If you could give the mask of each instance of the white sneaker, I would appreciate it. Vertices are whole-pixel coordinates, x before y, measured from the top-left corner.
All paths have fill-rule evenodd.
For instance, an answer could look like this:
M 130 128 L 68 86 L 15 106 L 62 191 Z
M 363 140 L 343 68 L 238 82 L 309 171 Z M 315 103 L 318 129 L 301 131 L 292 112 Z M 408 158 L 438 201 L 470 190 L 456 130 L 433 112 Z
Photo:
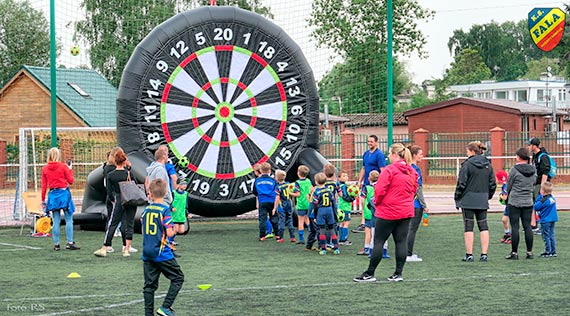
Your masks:
M 114 237 L 121 237 L 121 233 L 120 230 L 116 230 L 114 234 Z
M 113 247 L 107 247 L 107 253 L 113 253 L 114 251 Z
M 422 262 L 423 260 L 423 259 L 419 257 L 415 254 L 411 255 L 413 256 L 407 256 L 406 258 L 406 262 Z
M 139 250 L 131 246 L 129 250 L 130 253 L 137 253 L 138 251 Z M 124 253 L 125 246 L 123 246 L 122 250 Z

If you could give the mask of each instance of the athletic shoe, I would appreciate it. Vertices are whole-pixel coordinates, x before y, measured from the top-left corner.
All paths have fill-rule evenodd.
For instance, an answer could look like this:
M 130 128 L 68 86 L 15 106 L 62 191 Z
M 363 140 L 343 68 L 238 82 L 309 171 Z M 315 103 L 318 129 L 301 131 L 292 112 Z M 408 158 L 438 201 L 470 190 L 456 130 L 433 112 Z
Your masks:
M 171 244 L 175 246 L 178 246 L 178 243 L 176 241 L 172 241 L 172 243 Z
M 526 255 L 526 259 L 534 259 L 534 256 L 532 252 L 527 252 Z
M 260 236 L 259 241 L 265 241 L 266 239 L 266 237 L 261 237 Z
M 77 247 L 75 244 L 75 242 L 71 243 L 67 243 L 65 248 L 68 250 L 80 250 L 80 247 Z
M 121 237 L 121 233 L 120 230 L 116 230 L 114 234 L 114 237 Z
M 305 247 L 304 250 L 307 251 L 316 251 L 318 250 L 317 247 L 313 246 L 311 247 Z
M 305 241 L 304 240 L 300 240 L 295 243 L 297 244 L 305 244 Z
M 284 239 L 282 238 L 280 238 L 276 240 L 278 241 L 276 242 L 280 243 L 284 243 Z
M 346 240 L 344 241 L 339 241 L 339 244 L 344 245 L 350 245 L 354 244 L 350 241 Z
M 473 255 L 468 255 L 466 254 L 462 259 L 463 262 L 474 262 L 474 258 Z
M 55 245 L 54 246 L 54 251 L 59 251 L 61 248 L 59 244 Z
M 365 272 L 359 276 L 353 279 L 354 282 L 376 282 L 377 279 L 372 275 L 369 275 Z
M 365 228 L 363 224 L 360 224 L 356 229 L 352 229 L 351 232 L 356 233 L 363 233 L 365 230 Z
M 107 247 L 107 253 L 114 253 L 114 251 L 115 251 L 113 247 Z
M 275 237 L 273 233 L 269 233 L 271 234 L 268 234 L 264 237 L 267 239 L 269 239 Z
M 123 250 L 122 252 L 122 256 L 125 257 L 129 257 L 131 256 L 129 251 Z
M 327 251 L 323 249 L 324 250 L 320 250 L 319 252 L 319 255 L 326 255 Z
M 481 254 L 480 257 L 479 261 L 482 262 L 487 262 L 488 260 L 488 255 L 486 254 Z
M 512 252 L 506 256 L 505 259 L 510 260 L 518 260 L 519 258 L 517 253 Z
M 396 274 L 396 273 L 386 279 L 389 281 L 396 282 L 400 282 L 404 280 L 402 276 L 400 274 Z
M 296 239 L 294 238 L 290 238 L 290 242 L 295 243 L 296 243 Z
M 387 249 L 383 249 L 383 254 L 382 258 L 385 259 L 389 259 L 391 258 L 388 253 Z M 370 251 L 370 255 L 372 252 L 373 251 Z
M 339 255 L 340 254 L 340 250 L 339 249 L 335 249 L 333 253 L 335 255 Z
M 100 257 L 106 257 L 107 255 L 106 249 L 103 247 L 101 248 L 100 248 L 93 253 L 95 256 Z
M 511 239 L 511 235 L 509 232 L 508 234 L 506 233 L 501 240 L 501 243 L 510 243 Z
M 549 254 L 551 255 L 549 256 L 553 257 L 557 257 L 557 253 L 555 252 Z
M 534 235 L 540 235 L 542 234 L 542 230 L 541 232 L 540 228 L 537 227 L 537 228 L 532 229 Z
M 545 253 L 542 253 L 538 256 L 541 258 L 548 258 L 552 257 L 552 255 L 548 253 L 544 252 Z
M 361 248 L 359 252 L 357 252 L 357 255 L 369 255 L 370 253 L 369 249 Z
M 406 262 L 422 262 L 423 260 L 423 259 L 419 257 L 415 254 L 410 255 L 412 256 L 407 256 L 406 258 Z
M 139 250 L 131 246 L 129 249 L 129 252 L 132 253 L 137 253 L 138 251 Z M 122 250 L 124 253 L 125 247 L 125 246 L 123 246 Z
M 175 314 L 173 310 L 169 308 L 166 308 L 161 306 L 157 311 L 157 315 L 164 316 L 175 316 Z

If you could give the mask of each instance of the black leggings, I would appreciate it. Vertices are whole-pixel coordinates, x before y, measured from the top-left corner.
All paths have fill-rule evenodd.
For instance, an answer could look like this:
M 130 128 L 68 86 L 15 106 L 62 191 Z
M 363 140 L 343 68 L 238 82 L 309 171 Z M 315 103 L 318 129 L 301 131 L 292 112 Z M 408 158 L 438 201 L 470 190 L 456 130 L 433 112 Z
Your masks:
M 397 274 L 402 274 L 403 268 L 406 261 L 407 251 L 407 237 L 410 224 L 410 218 L 395 220 L 386 220 L 381 218 L 377 218 L 375 224 L 374 246 L 368 269 L 366 272 L 369 275 L 373 275 L 379 263 L 381 262 L 383 254 L 383 245 L 392 233 L 395 244 L 396 267 L 395 272 Z
M 519 225 L 519 219 L 521 220 L 524 231 L 526 248 L 527 248 L 527 252 L 532 252 L 533 244 L 533 233 L 531 227 L 532 210 L 533 208 L 532 206 L 526 207 L 516 207 L 509 204 L 508 207 L 508 212 L 509 220 L 511 228 L 511 240 L 512 252 L 518 252 L 518 247 L 520 238 L 519 235 L 520 226 Z
M 423 208 L 416 208 L 414 209 L 415 213 L 414 217 L 411 219 L 407 238 L 407 252 L 408 256 L 412 256 L 415 241 L 416 233 L 419 227 L 420 223 L 422 219 L 423 212 Z
M 120 203 L 120 199 L 117 199 L 113 204 L 112 214 L 110 219 L 107 224 L 105 236 L 104 246 L 112 246 L 112 241 L 114 233 L 120 221 L 121 223 L 121 234 L 124 246 L 126 240 L 132 240 L 133 232 L 134 221 L 134 217 L 136 212 L 136 206 L 127 206 L 123 207 Z

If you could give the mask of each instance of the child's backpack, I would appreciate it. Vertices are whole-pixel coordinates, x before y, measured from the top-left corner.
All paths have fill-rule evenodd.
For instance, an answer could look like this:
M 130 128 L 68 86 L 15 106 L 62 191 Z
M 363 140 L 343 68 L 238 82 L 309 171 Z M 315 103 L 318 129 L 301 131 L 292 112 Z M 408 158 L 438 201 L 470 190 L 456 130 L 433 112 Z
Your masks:
M 539 163 L 543 155 L 546 155 L 548 158 L 550 162 L 550 170 L 548 174 L 548 177 L 553 178 L 555 178 L 557 170 L 557 166 L 555 160 L 548 154 L 544 152 L 543 152 L 539 155 L 538 159 Z

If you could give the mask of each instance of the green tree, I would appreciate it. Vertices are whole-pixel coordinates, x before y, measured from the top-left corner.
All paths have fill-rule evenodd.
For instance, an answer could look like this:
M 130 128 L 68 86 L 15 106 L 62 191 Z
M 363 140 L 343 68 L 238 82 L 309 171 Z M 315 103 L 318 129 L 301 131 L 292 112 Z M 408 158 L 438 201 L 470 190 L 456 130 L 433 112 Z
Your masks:
M 161 1 L 151 0 L 138 0 L 134 1 L 116 0 L 83 0 L 82 5 L 86 12 L 86 19 L 78 23 L 77 28 L 78 33 L 86 39 L 90 47 L 91 66 L 99 71 L 115 86 L 119 85 L 123 69 L 136 46 L 155 27 L 180 11 L 207 4 L 209 0 L 165 0 Z M 270 9 L 261 5 L 260 0 L 220 0 L 217 5 L 231 5 L 254 11 L 265 16 L 271 16 Z
M 28 1 L 0 0 L 0 84 L 6 82 L 24 64 L 36 66 L 48 66 L 50 62 L 50 46 L 49 25 L 46 19 L 41 12 L 34 9 Z
M 387 97 L 384 91 L 387 79 L 386 58 L 387 25 L 386 20 L 387 13 L 386 1 L 342 0 L 314 0 L 309 24 L 316 28 L 310 35 L 316 40 L 319 47 L 328 47 L 345 59 L 344 63 L 336 68 L 339 74 L 335 74 L 335 69 L 330 73 L 331 77 L 323 79 L 323 83 L 318 85 L 323 89 L 320 93 L 323 97 L 332 90 L 343 91 L 343 101 L 347 106 L 352 105 L 351 112 L 361 111 L 370 112 L 385 111 Z M 416 0 L 395 0 L 394 5 L 393 29 L 398 31 L 394 33 L 394 51 L 402 55 L 408 55 L 416 51 L 420 56 L 425 56 L 426 52 L 422 49 L 427 41 L 415 21 L 428 19 L 433 16 L 433 12 L 425 9 L 418 4 Z M 348 86 L 342 85 L 344 80 L 348 81 Z M 395 92 L 398 88 L 396 83 Z
M 560 74 L 564 76 L 568 80 L 570 80 L 570 32 L 567 31 L 570 29 L 570 3 L 566 4 L 565 5 L 566 18 L 565 25 L 565 32 L 561 41 L 558 45 L 551 53 L 558 58 L 560 69 Z
M 532 60 L 527 63 L 527 68 L 528 68 L 527 72 L 524 76 L 524 79 L 533 80 L 539 80 L 542 76 L 543 78 L 546 71 L 547 71 L 547 67 L 551 67 L 551 74 L 554 76 L 558 76 L 560 73 L 560 67 L 558 63 L 554 60 L 546 57 L 544 57 L 538 60 Z
M 522 20 L 518 22 L 507 21 L 501 24 L 496 22 L 492 22 L 480 25 L 473 25 L 467 33 L 462 30 L 455 30 L 450 38 L 448 42 L 448 48 L 453 55 L 456 55 L 463 50 L 468 48 L 473 49 L 479 52 L 483 58 L 484 62 L 491 71 L 494 78 L 499 81 L 514 80 L 524 75 L 527 70 L 526 62 L 530 60 L 541 58 L 542 54 L 534 45 L 531 38 L 530 38 L 526 20 Z
M 449 69 L 446 70 L 443 81 L 446 86 L 464 84 L 478 83 L 482 80 L 492 79 L 491 71 L 484 62 L 482 57 L 479 52 L 473 49 L 468 48 L 459 52 L 459 54 L 455 56 L 454 60 L 451 64 Z

